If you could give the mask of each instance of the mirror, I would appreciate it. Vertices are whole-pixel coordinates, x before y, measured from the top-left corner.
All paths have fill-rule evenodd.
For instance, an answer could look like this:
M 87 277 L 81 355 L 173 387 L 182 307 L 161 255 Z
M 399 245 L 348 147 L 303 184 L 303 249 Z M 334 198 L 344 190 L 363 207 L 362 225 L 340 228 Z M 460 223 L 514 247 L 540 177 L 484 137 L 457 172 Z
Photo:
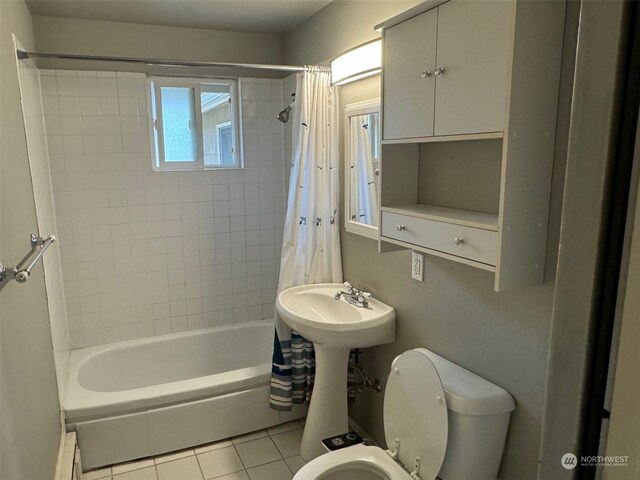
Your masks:
M 376 239 L 378 239 L 380 163 L 381 150 L 380 137 L 380 103 L 378 99 L 351 104 L 345 106 L 345 227 L 347 231 Z

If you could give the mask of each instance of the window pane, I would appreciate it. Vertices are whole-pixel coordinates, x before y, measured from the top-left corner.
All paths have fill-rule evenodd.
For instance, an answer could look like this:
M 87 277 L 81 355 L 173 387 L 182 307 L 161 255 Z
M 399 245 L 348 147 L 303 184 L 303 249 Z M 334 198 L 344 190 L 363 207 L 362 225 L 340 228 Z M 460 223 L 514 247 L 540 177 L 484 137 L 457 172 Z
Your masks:
M 203 127 L 204 162 L 205 166 L 228 165 L 235 165 L 233 132 L 231 124 L 232 114 L 232 106 L 230 102 L 231 95 L 230 86 L 225 84 L 201 84 L 201 99 Z
M 234 147 L 231 124 L 227 124 L 218 127 L 218 140 L 220 164 L 225 165 L 234 165 Z
M 194 89 L 183 87 L 161 87 L 162 114 L 165 162 L 193 162 L 197 160 L 196 120 L 194 96 Z

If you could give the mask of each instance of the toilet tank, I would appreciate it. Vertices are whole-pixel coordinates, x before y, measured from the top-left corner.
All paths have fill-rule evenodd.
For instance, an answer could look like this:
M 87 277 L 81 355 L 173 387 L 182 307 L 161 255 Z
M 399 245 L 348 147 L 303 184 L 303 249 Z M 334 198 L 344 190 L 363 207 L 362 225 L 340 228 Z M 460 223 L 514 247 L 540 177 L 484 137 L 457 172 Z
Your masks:
M 511 395 L 504 389 L 449 361 L 426 349 L 417 349 L 428 357 L 437 369 L 444 389 L 448 413 L 448 440 L 443 464 L 438 475 L 442 480 L 495 480 L 499 469 L 511 414 L 515 407 L 515 403 Z

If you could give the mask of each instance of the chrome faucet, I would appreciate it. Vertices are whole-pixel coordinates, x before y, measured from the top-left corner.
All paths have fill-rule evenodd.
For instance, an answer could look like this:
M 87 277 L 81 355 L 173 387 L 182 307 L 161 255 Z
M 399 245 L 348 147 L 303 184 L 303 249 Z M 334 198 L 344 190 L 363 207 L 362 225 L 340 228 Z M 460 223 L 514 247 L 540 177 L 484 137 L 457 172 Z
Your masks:
M 339 300 L 343 297 L 349 303 L 359 308 L 364 308 L 368 307 L 368 299 L 373 297 L 371 293 L 362 291 L 352 286 L 349 282 L 345 282 L 344 285 L 348 291 L 339 291 L 334 295 L 335 300 Z

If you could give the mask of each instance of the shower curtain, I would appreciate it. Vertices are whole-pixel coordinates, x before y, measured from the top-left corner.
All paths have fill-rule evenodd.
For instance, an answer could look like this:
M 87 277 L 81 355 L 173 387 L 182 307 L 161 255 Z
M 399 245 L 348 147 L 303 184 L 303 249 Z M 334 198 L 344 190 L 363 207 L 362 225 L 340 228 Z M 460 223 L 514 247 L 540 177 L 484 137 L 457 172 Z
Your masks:
M 331 84 L 329 68 L 321 67 L 305 67 L 305 72 L 297 77 L 296 100 L 293 112 L 293 147 L 287 211 L 285 222 L 278 292 L 296 285 L 329 282 L 342 282 L 342 271 L 340 249 L 338 211 L 339 198 L 338 183 L 338 94 Z M 270 406 L 277 410 L 291 410 L 293 403 L 303 403 L 309 400 L 315 371 L 313 344 L 288 327 L 276 312 L 274 347 L 272 368 Z
M 358 117 L 358 121 L 351 122 L 352 137 L 355 141 L 352 147 L 353 149 L 351 157 L 355 163 L 352 167 L 356 169 L 355 174 L 357 185 L 352 186 L 352 190 L 356 193 L 354 207 L 358 217 L 355 221 L 373 226 L 377 226 L 377 211 L 378 213 L 373 160 L 373 154 L 371 150 L 371 142 L 369 126 L 370 122 L 370 115 Z

